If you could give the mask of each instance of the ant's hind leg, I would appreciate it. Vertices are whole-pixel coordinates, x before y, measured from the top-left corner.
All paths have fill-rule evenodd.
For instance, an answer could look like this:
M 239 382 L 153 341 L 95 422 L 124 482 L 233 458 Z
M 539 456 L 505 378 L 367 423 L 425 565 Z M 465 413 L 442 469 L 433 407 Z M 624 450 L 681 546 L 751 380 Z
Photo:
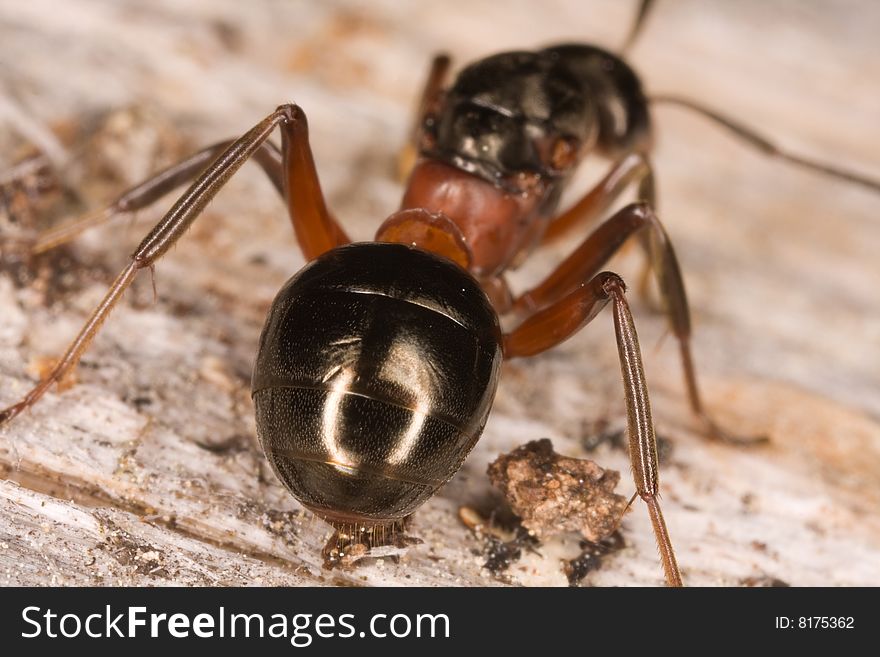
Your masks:
M 534 355 L 559 343 L 592 321 L 610 300 L 613 304 L 614 322 L 627 411 L 629 452 L 637 492 L 648 507 L 668 586 L 682 586 L 682 580 L 659 503 L 659 482 L 657 448 L 650 403 L 636 330 L 624 293 L 625 285 L 615 273 L 602 272 L 557 301 L 532 315 L 512 332 L 504 336 L 504 354 L 509 357 Z
M 601 225 L 541 283 L 514 299 L 513 310 L 522 313 L 549 312 L 598 272 L 631 236 L 638 236 L 648 253 L 650 263 L 656 277 L 662 300 L 673 331 L 679 343 L 687 392 L 692 410 L 702 424 L 705 436 L 732 444 L 749 445 L 766 442 L 765 438 L 744 438 L 727 433 L 715 422 L 705 409 L 700 392 L 691 349 L 691 327 L 690 314 L 683 280 L 678 261 L 671 243 L 662 225 L 649 204 L 644 202 L 632 204 L 622 209 Z M 569 336 L 571 332 L 561 332 L 559 327 L 554 327 L 544 336 L 534 335 L 535 344 L 526 352 L 520 346 L 516 355 L 531 355 L 557 344 Z

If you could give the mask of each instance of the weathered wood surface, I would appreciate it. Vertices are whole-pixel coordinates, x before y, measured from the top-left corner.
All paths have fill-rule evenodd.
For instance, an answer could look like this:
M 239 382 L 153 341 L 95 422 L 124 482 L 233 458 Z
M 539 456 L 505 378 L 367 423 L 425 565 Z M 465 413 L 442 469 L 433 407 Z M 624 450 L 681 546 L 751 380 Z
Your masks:
M 0 469 L 12 482 L 0 482 L 0 582 L 8 584 L 497 584 L 480 566 L 479 544 L 455 518 L 459 504 L 480 504 L 489 493 L 485 465 L 499 453 L 541 436 L 551 437 L 558 451 L 586 457 L 580 442 L 602 419 L 621 427 L 623 410 L 610 315 L 545 357 L 506 364 L 498 399 L 483 438 L 454 481 L 417 513 L 413 531 L 425 541 L 395 564 L 385 558 L 351 572 L 322 572 L 318 552 L 328 527 L 301 511 L 274 478 L 256 443 L 247 382 L 264 311 L 279 285 L 302 264 L 281 205 L 259 173 L 248 169 L 229 185 L 186 239 L 158 267 L 159 302 L 154 307 L 146 278 L 113 315 L 81 366 L 78 383 L 0 431 Z M 773 439 L 766 450 L 739 450 L 702 442 L 686 409 L 674 344 L 663 342 L 664 320 L 634 302 L 659 431 L 675 445 L 663 469 L 664 507 L 687 584 L 730 585 L 776 577 L 796 585 L 880 585 L 880 230 L 877 195 L 765 160 L 696 118 L 664 107 L 656 112 L 661 211 L 683 263 L 695 318 L 695 350 L 711 408 L 727 426 Z M 297 100 L 309 115 L 315 154 L 329 201 L 355 237 L 367 240 L 378 219 L 393 210 L 401 189 L 391 173 L 429 57 L 444 48 L 460 63 L 499 50 L 573 39 L 615 46 L 625 32 L 633 7 L 622 2 L 452 3 L 92 2 L 2 1 L 0 5 L 0 128 L 4 140 L 51 141 L 49 126 L 116 108 L 144 104 L 190 148 L 242 132 L 282 101 Z M 880 8 L 873 2 L 805 3 L 661 2 L 631 57 L 651 90 L 686 94 L 728 111 L 803 153 L 835 159 L 880 177 L 880 52 L 873 29 L 880 21 Z M 148 225 L 170 199 L 136 225 L 98 229 L 78 241 L 74 255 L 97 266 L 74 276 L 69 292 L 46 304 L 40 286 L 16 287 L 9 276 L 0 277 L 0 405 L 14 401 L 32 384 L 36 362 L 61 350 Z M 628 545 L 586 581 L 600 585 L 658 584 L 663 581 L 646 513 L 638 504 L 623 526 Z M 558 558 L 578 551 L 571 536 L 555 540 L 510 570 L 511 582 L 526 584 L 564 584 Z M 576 242 L 568 241 L 541 254 L 513 276 L 515 286 L 536 278 Z M 604 447 L 590 456 L 605 466 L 627 470 L 624 454 Z M 633 281 L 640 263 L 635 252 L 616 260 L 613 268 Z M 157 163 L 136 152 L 128 176 Z

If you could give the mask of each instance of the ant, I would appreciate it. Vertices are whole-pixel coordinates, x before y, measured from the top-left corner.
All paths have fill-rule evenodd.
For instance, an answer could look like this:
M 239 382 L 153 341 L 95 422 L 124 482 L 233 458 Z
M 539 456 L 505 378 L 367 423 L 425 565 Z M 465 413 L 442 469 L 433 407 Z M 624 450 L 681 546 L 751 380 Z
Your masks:
M 20 401 L 0 412 L 1 425 L 30 407 L 73 369 L 117 302 L 142 269 L 151 269 L 188 229 L 219 190 L 247 160 L 254 159 L 286 202 L 298 243 L 308 264 L 284 285 L 271 306 L 260 341 L 252 387 L 260 442 L 278 477 L 301 503 L 342 531 L 352 527 L 397 527 L 454 475 L 482 433 L 495 395 L 502 359 L 535 356 L 565 341 L 611 305 L 626 402 L 630 458 L 637 495 L 647 504 L 667 584 L 678 587 L 683 582 L 661 509 L 656 439 L 638 339 L 622 278 L 602 267 L 633 236 L 645 251 L 679 347 L 689 403 L 707 438 L 740 445 L 760 444 L 765 439 L 739 437 L 721 429 L 704 408 L 691 349 L 690 315 L 678 258 L 657 214 L 651 144 L 650 108 L 657 103 L 675 104 L 717 123 L 768 155 L 879 191 L 880 183 L 849 171 L 784 152 L 753 130 L 696 102 L 669 96 L 646 97 L 637 75 L 620 56 L 591 45 L 567 44 L 532 52 L 504 52 L 469 65 L 447 86 L 451 62 L 445 54 L 434 58 L 421 100 L 412 142 L 420 157 L 413 165 L 399 209 L 380 224 L 373 242 L 353 243 L 326 206 L 312 156 L 305 113 L 296 104 L 283 104 L 239 138 L 207 147 L 120 195 L 108 208 L 38 237 L 32 252 L 42 252 L 69 240 L 86 227 L 143 208 L 187 182 L 195 180 L 141 243 L 56 366 Z M 605 219 L 544 281 L 517 295 L 508 288 L 503 275 L 544 242 L 605 216 L 615 200 L 634 187 L 637 200 Z M 561 194 L 579 163 L 593 153 L 612 161 L 607 174 L 567 210 L 558 211 Z M 638 35 L 653 2 L 643 0 L 627 43 Z M 502 332 L 499 316 L 518 315 L 518 327 Z M 268 139 L 277 128 L 281 133 L 280 149 Z

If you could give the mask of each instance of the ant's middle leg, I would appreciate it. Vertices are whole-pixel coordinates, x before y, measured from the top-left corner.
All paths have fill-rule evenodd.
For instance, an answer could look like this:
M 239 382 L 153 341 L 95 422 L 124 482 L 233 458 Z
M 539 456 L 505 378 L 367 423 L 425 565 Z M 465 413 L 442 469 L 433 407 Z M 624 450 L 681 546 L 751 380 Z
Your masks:
M 656 193 L 653 170 L 646 154 L 637 151 L 629 153 L 613 164 L 606 175 L 578 201 L 551 221 L 542 237 L 542 243 L 550 242 L 603 216 L 614 202 L 632 185 L 636 184 L 636 200 L 646 202 L 653 208 L 657 207 Z
M 296 105 L 283 105 L 241 137 L 230 144 L 184 193 L 141 243 L 133 255 L 130 264 L 122 271 L 76 337 L 50 372 L 17 403 L 0 412 L 0 426 L 37 402 L 52 385 L 60 381 L 73 369 L 111 311 L 141 269 L 154 267 L 155 262 L 165 254 L 187 230 L 211 200 L 243 163 L 256 154 L 276 127 L 282 128 L 282 182 L 296 233 L 305 256 L 309 259 L 345 242 L 344 234 L 326 210 L 307 139 L 307 127 L 303 112 Z
M 736 444 L 751 445 L 766 439 L 744 438 L 732 435 L 718 426 L 705 409 L 697 380 L 690 343 L 691 333 L 690 313 L 683 280 L 678 261 L 671 243 L 662 225 L 648 203 L 631 203 L 598 227 L 589 237 L 540 284 L 517 297 L 513 303 L 513 310 L 522 313 L 533 313 L 545 309 L 549 312 L 598 272 L 631 236 L 638 235 L 647 248 L 651 267 L 655 273 L 662 300 L 674 334 L 679 342 L 685 381 L 690 405 L 708 437 Z M 531 355 L 557 344 L 569 336 L 571 332 L 562 335 L 558 326 L 544 335 L 527 333 L 535 344 L 519 346 L 520 355 Z
M 104 208 L 84 214 L 72 220 L 38 234 L 29 248 L 30 255 L 37 255 L 62 245 L 74 239 L 89 228 L 109 222 L 114 218 L 143 209 L 175 189 L 192 180 L 233 143 L 232 139 L 205 148 L 163 170 L 119 195 L 114 201 Z M 278 148 L 270 142 L 264 142 L 256 152 L 253 157 L 266 174 L 278 192 L 283 196 L 282 155 Z
M 657 211 L 657 197 L 653 168 L 646 154 L 638 150 L 627 154 L 613 164 L 607 174 L 577 202 L 551 221 L 542 238 L 542 243 L 547 243 L 588 224 L 605 215 L 609 208 L 629 187 L 634 185 L 636 189 L 636 201 L 644 202 Z M 640 296 L 657 306 L 650 293 L 650 245 L 642 235 L 639 239 L 641 247 L 647 256 L 638 279 L 637 289 Z

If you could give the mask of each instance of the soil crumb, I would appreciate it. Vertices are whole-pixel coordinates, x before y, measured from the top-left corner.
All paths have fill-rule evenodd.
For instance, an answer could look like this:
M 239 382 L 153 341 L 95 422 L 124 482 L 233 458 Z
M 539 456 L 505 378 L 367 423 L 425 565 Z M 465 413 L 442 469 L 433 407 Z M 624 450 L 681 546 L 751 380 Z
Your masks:
M 531 535 L 539 540 L 558 533 L 573 531 L 579 532 L 587 542 L 598 543 L 615 532 L 627 507 L 628 499 L 613 492 L 620 478 L 619 472 L 602 468 L 590 460 L 565 457 L 556 453 L 549 438 L 530 442 L 508 454 L 499 456 L 488 468 L 490 480 L 504 495 L 511 508 Z

